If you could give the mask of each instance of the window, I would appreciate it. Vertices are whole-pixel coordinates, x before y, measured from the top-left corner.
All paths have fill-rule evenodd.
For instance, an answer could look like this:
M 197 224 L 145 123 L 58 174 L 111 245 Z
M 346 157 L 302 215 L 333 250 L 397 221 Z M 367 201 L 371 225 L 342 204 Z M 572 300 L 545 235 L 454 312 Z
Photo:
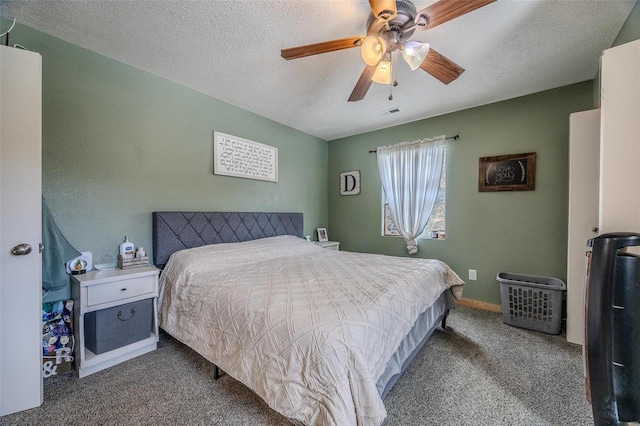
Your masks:
M 428 223 L 424 231 L 419 238 L 444 238 L 446 227 L 445 219 L 446 201 L 446 158 L 445 156 L 437 199 L 432 212 Z M 383 189 L 382 192 L 382 236 L 399 236 L 399 233 L 389 213 L 389 212 Z

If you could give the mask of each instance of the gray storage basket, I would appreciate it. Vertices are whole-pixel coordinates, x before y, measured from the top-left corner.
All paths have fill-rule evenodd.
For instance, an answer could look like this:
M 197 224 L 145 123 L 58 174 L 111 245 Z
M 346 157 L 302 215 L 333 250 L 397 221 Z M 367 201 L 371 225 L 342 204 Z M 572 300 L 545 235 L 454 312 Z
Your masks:
M 501 272 L 496 275 L 501 287 L 502 316 L 504 323 L 515 326 L 551 334 L 559 334 L 561 330 L 561 319 L 563 304 L 563 298 L 566 285 L 563 281 L 557 278 Z
M 153 298 L 138 301 L 87 313 L 84 320 L 85 330 L 85 347 L 96 355 L 125 346 L 150 337 L 153 324 Z

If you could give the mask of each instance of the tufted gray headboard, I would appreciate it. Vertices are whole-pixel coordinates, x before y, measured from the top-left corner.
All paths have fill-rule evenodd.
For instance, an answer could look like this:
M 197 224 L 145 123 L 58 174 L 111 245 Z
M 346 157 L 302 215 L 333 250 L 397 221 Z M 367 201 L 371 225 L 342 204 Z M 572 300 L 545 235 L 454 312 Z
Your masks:
M 243 212 L 153 212 L 153 257 L 154 263 L 158 268 L 163 269 L 171 254 L 176 251 L 211 244 L 246 241 L 281 235 L 293 235 L 303 237 L 303 213 L 265 213 Z

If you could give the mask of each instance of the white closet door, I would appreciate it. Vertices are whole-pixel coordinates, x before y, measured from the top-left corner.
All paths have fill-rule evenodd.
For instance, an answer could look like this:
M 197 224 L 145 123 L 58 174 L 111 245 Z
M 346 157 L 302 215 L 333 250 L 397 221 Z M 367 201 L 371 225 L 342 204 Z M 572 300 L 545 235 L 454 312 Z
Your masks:
M 570 114 L 569 173 L 569 205 L 567 271 L 567 325 L 566 338 L 570 343 L 584 344 L 584 290 L 586 281 L 586 262 L 587 240 L 598 235 L 599 169 L 600 121 L 600 109 Z
M 42 405 L 43 399 L 42 390 L 41 259 L 38 246 L 42 241 L 41 218 L 41 135 L 42 122 L 41 58 L 39 54 L 0 45 L 0 416 Z M 21 244 L 31 245 L 31 253 L 20 255 L 12 254 L 12 248 Z

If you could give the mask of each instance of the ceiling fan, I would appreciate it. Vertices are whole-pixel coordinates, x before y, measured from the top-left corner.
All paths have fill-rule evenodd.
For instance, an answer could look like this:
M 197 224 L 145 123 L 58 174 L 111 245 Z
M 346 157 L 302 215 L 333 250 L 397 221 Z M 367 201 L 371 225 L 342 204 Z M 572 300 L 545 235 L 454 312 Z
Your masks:
M 399 51 L 412 70 L 420 68 L 445 84 L 449 84 L 456 79 L 464 72 L 463 68 L 430 47 L 428 43 L 409 40 L 416 29 L 429 29 L 496 1 L 497 0 L 440 0 L 417 12 L 413 3 L 408 0 L 369 0 L 372 11 L 367 19 L 367 36 L 351 37 L 281 50 L 281 56 L 288 60 L 360 46 L 362 59 L 367 64 L 348 100 L 350 102 L 362 100 L 373 82 L 397 85 L 397 81 L 392 83 L 392 73 L 395 66 L 391 61 L 396 59 Z

